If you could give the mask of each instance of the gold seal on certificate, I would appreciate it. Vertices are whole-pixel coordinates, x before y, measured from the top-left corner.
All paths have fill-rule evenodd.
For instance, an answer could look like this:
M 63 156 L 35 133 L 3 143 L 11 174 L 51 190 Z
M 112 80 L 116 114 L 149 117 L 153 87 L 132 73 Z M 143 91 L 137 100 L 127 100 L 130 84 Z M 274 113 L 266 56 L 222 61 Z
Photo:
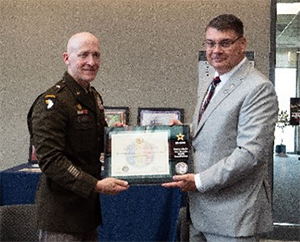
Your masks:
M 104 177 L 114 177 L 120 179 L 126 180 L 132 184 L 155 184 L 173 180 L 172 176 L 176 174 L 185 174 L 187 171 L 187 165 L 189 158 L 189 126 L 185 125 L 171 126 L 163 125 L 161 126 L 145 126 L 107 127 L 105 130 L 105 148 Z

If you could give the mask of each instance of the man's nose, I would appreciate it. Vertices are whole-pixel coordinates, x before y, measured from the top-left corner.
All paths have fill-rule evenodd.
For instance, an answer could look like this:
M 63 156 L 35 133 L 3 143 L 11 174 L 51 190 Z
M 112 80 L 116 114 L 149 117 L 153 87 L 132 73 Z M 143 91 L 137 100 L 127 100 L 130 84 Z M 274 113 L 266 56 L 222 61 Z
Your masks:
M 222 46 L 218 43 L 216 43 L 213 50 L 215 52 L 219 52 L 223 50 Z
M 87 63 L 90 65 L 94 65 L 98 63 L 99 63 L 99 58 L 95 57 L 95 56 L 91 54 L 88 56 Z

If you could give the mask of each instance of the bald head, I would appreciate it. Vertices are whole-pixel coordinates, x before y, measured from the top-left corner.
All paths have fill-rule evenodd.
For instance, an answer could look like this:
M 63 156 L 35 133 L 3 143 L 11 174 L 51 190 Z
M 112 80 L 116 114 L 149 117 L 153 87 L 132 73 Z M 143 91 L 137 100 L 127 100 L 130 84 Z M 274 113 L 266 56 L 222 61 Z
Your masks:
M 90 82 L 93 81 L 97 74 L 98 70 L 100 66 L 100 47 L 99 40 L 92 34 L 88 32 L 82 32 L 74 35 L 69 39 L 67 46 L 67 51 L 63 55 L 65 64 L 66 64 L 68 69 L 68 73 L 81 85 L 86 88 L 88 87 Z
M 69 54 L 73 51 L 81 47 L 79 46 L 87 42 L 96 43 L 100 46 L 98 38 L 92 34 L 88 32 L 80 32 L 82 33 L 77 33 L 72 36 L 69 40 L 67 46 L 67 53 Z

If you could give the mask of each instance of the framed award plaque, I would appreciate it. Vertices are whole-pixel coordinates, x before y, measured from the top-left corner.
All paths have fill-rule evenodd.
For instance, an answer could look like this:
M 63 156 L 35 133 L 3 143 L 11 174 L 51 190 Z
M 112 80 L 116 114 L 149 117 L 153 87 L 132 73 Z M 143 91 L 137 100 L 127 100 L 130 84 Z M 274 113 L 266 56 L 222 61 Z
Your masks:
M 184 120 L 184 109 L 180 108 L 151 108 L 139 107 L 138 110 L 138 115 L 137 124 L 141 126 L 145 126 L 150 125 L 148 126 L 159 125 L 169 125 L 169 121 L 173 119 L 176 120 L 180 120 L 183 124 Z
M 300 121 L 300 98 L 290 98 L 290 125 L 299 125 Z
M 127 181 L 131 184 L 158 184 L 169 181 L 172 181 L 172 177 L 177 174 L 186 174 L 188 170 L 188 166 L 190 157 L 190 130 L 188 125 L 181 125 L 171 126 L 163 125 L 161 126 L 138 126 L 116 127 L 107 127 L 105 131 L 104 175 L 104 177 L 113 177 Z

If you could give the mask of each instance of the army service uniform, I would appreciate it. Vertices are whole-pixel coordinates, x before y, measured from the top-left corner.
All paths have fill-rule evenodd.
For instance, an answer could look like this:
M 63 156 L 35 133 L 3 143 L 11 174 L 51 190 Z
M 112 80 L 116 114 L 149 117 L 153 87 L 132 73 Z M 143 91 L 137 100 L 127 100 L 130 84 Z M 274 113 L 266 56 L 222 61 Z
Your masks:
M 83 233 L 96 229 L 101 222 L 101 217 L 99 195 L 94 190 L 97 182 L 100 178 L 101 163 L 99 162 L 100 154 L 103 150 L 104 144 L 104 128 L 106 124 L 104 116 L 104 111 L 100 94 L 93 88 L 88 92 L 83 88 L 66 72 L 63 79 L 36 99 L 28 114 L 28 126 L 31 136 L 32 141 L 36 149 L 39 165 L 42 171 L 38 188 L 36 200 L 37 206 L 37 224 L 39 229 L 56 232 L 67 233 Z

